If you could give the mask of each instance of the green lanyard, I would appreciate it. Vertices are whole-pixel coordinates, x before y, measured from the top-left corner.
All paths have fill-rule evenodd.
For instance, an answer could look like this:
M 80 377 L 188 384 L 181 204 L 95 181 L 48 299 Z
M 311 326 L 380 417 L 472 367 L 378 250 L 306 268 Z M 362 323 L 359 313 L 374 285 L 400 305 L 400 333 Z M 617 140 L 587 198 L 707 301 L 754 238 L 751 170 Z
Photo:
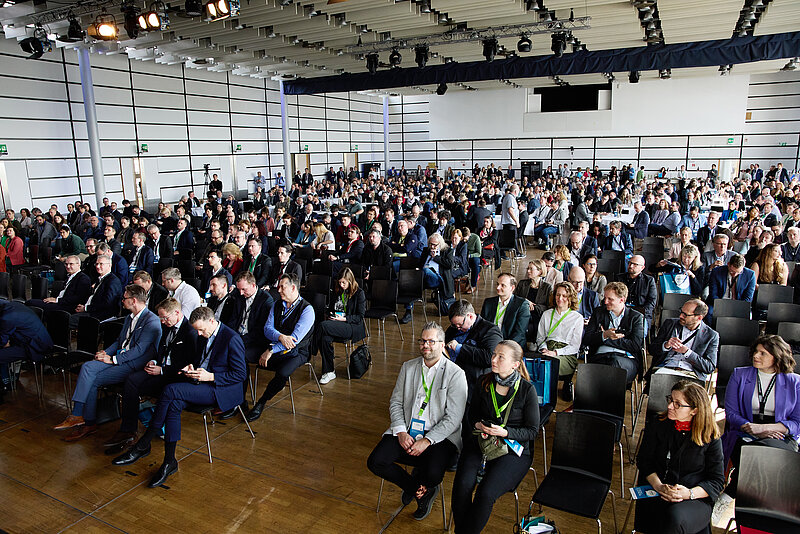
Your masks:
M 432 387 L 429 388 L 426 383 L 424 373 L 421 368 L 422 382 L 423 388 L 425 392 L 425 399 L 422 404 L 420 408 L 418 413 L 418 417 L 421 417 L 430 400 L 431 395 L 432 391 Z
M 496 396 L 495 391 L 495 384 L 490 388 L 491 396 L 496 416 L 499 420 L 500 416 L 513 401 L 518 390 L 521 379 L 519 378 L 515 383 L 513 393 L 511 397 L 502 407 L 498 408 Z M 505 421 L 499 426 L 505 427 Z
M 498 326 L 502 325 L 503 318 L 507 309 L 507 306 L 501 309 L 501 303 L 499 299 L 498 302 L 498 306 L 496 312 L 495 320 L 494 323 Z M 510 305 L 510 301 L 509 299 L 509 303 Z
M 342 303 L 345 308 L 346 308 L 348 298 L 347 300 L 344 292 L 340 296 L 341 303 Z
M 555 325 L 552 324 L 553 319 L 556 312 L 553 308 L 551 315 L 549 324 L 550 324 L 547 335 L 548 339 L 568 314 L 573 311 L 569 308 L 566 313 L 557 321 Z

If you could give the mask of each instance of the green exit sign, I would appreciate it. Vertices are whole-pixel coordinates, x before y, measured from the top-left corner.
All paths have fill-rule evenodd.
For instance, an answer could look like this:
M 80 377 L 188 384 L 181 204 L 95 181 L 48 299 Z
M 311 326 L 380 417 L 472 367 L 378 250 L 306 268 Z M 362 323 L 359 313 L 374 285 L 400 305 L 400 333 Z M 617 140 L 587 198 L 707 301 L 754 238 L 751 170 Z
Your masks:
M 728 138 L 727 139 L 727 144 L 734 144 L 735 137 L 730 137 Z
M 147 153 L 149 149 L 148 146 L 148 144 L 144 143 L 142 144 L 141 145 L 141 152 L 143 153 Z
M 235 144 L 235 151 L 240 151 L 242 150 L 242 146 L 241 144 L 237 144 L 236 146 Z
M 8 153 L 8 149 L 6 144 L 0 144 L 0 155 L 7 155 Z
M 358 145 L 356 144 L 354 145 L 352 145 L 351 151 L 358 151 Z
M 306 144 L 304 145 L 303 146 L 303 151 L 308 152 L 309 148 L 309 146 L 310 145 Z

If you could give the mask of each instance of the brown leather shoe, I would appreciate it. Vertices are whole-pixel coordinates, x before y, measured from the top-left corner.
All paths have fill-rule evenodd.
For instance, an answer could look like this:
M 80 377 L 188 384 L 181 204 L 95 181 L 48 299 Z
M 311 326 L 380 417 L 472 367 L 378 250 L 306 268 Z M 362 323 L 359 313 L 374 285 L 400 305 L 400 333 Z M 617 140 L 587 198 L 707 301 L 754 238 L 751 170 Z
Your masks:
M 73 430 L 63 438 L 64 441 L 69 442 L 74 442 L 79 440 L 97 431 L 97 425 L 87 425 L 83 425 L 78 427 Z
M 70 415 L 61 423 L 53 427 L 54 430 L 60 430 L 72 428 L 77 426 L 81 426 L 85 424 L 84 418 L 81 416 L 76 416 Z
M 102 445 L 107 448 L 116 447 L 127 444 L 131 444 L 135 439 L 137 435 L 136 433 L 117 431 L 112 437 Z

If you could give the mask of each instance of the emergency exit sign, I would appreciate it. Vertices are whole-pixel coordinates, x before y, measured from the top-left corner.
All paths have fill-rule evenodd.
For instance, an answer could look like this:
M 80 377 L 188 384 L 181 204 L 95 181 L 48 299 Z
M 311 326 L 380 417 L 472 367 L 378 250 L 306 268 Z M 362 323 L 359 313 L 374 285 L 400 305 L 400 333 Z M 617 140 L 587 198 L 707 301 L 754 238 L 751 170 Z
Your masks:
M 730 137 L 728 138 L 727 139 L 727 144 L 734 144 L 735 137 Z
M 8 153 L 8 149 L 6 144 L 0 144 L 0 155 L 7 155 Z

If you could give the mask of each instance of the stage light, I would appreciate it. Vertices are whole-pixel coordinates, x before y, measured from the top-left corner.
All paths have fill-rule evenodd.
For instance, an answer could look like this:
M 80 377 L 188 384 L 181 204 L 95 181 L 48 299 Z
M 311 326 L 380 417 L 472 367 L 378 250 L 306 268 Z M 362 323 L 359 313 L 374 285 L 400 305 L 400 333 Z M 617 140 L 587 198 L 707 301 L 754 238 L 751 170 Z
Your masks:
M 415 54 L 415 61 L 419 68 L 423 68 L 425 67 L 429 58 L 429 49 L 426 45 L 421 45 L 414 48 Z
M 389 63 L 391 67 L 396 68 L 400 66 L 402 60 L 402 56 L 397 48 L 394 48 L 389 56 Z
M 205 13 L 204 20 L 209 21 L 216 21 L 225 19 L 229 17 L 238 15 L 240 10 L 240 5 L 238 0 L 213 0 L 205 4 L 204 9 Z
M 139 17 L 138 8 L 133 4 L 125 4 L 122 6 L 123 16 L 123 26 L 129 39 L 137 39 L 139 35 L 140 29 L 138 17 Z
M 483 41 L 483 55 L 488 63 L 489 62 L 493 61 L 497 52 L 498 43 L 496 39 L 492 38 Z
M 368 71 L 373 75 L 377 72 L 379 64 L 379 57 L 377 53 L 371 53 L 366 56 L 366 66 Z
M 153 31 L 165 30 L 169 29 L 170 24 L 166 6 L 163 2 L 158 1 L 151 4 L 148 11 L 140 14 L 137 18 L 138 25 L 140 30 L 148 32 Z
M 659 72 L 659 78 L 662 79 L 670 79 L 671 77 L 671 69 L 660 69 Z
M 631 70 L 629 74 L 629 82 L 633 84 L 634 83 L 638 83 L 640 78 L 640 73 L 639 71 L 635 71 Z
M 57 39 L 62 42 L 70 43 L 79 42 L 83 40 L 86 34 L 77 18 L 70 12 L 68 16 L 69 24 L 68 32 L 66 36 L 61 36 Z
M 531 51 L 532 47 L 532 41 L 524 34 L 520 36 L 520 39 L 517 44 L 517 50 L 522 53 L 526 53 Z
M 551 49 L 555 56 L 559 58 L 562 57 L 564 52 L 566 48 L 566 34 L 559 32 L 551 34 Z
M 439 85 L 436 90 L 436 94 L 442 96 L 440 95 L 444 95 L 448 91 L 448 86 L 444 83 L 439 84 Z
M 201 0 L 186 0 L 184 10 L 186 15 L 193 17 L 202 16 L 203 12 L 203 4 Z
M 117 40 L 119 32 L 115 17 L 109 14 L 104 11 L 104 12 L 97 16 L 94 23 L 88 27 L 87 32 L 91 37 L 97 40 L 110 41 Z
M 46 52 L 52 51 L 52 43 L 49 39 L 46 30 L 41 26 L 37 26 L 32 37 L 25 38 L 19 43 L 22 50 L 25 52 L 31 54 L 25 59 L 38 59 Z
M 430 0 L 425 0 L 421 3 L 420 12 L 423 13 L 430 13 L 431 9 Z

